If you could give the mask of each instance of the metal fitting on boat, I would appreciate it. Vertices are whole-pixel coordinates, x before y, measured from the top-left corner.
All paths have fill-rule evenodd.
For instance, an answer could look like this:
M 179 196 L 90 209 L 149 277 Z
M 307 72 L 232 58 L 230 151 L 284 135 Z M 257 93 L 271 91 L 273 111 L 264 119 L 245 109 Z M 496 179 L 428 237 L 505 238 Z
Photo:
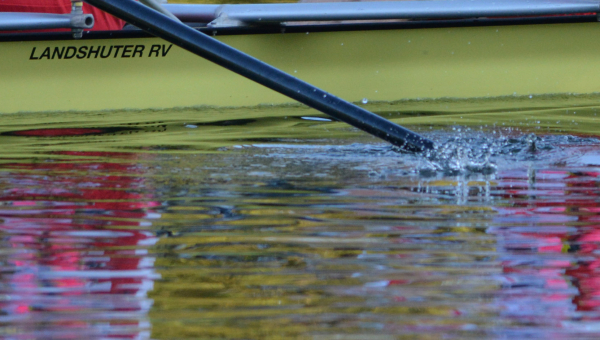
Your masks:
M 227 8 L 231 5 L 220 5 L 215 11 L 215 19 L 208 23 L 207 26 L 211 28 L 228 27 L 233 27 L 246 26 L 246 24 L 242 21 L 230 18 L 227 12 Z
M 83 2 L 80 0 L 71 0 L 72 4 L 71 21 L 71 27 L 74 39 L 78 39 L 82 38 L 84 29 L 89 29 L 93 28 L 94 24 L 94 18 L 92 14 L 83 14 Z

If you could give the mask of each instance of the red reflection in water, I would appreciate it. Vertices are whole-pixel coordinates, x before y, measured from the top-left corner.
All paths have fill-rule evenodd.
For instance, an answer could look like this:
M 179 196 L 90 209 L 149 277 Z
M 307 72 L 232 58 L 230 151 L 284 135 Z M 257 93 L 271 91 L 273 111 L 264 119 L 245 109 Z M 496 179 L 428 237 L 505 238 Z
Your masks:
M 484 273 L 481 277 L 474 275 L 475 280 L 491 280 L 501 288 L 483 294 L 485 302 L 478 300 L 474 305 L 456 303 L 456 308 L 445 312 L 447 317 L 462 317 L 466 323 L 481 310 L 485 312 L 494 311 L 493 328 L 504 338 L 508 334 L 528 334 L 534 337 L 545 336 L 557 339 L 565 338 L 565 334 L 597 334 L 597 324 L 600 319 L 600 170 L 600 151 L 595 148 L 578 147 L 575 155 L 569 155 L 564 165 L 549 169 L 542 167 L 501 171 L 490 181 L 489 200 L 482 201 L 481 196 L 472 196 L 463 209 L 482 206 L 492 208 L 495 213 L 486 214 L 486 232 L 495 235 L 495 250 L 481 266 L 500 266 L 500 275 Z M 369 279 L 359 294 L 380 294 L 399 304 L 410 304 L 415 291 L 402 289 L 422 280 L 427 282 L 427 274 L 421 270 L 412 280 L 394 280 L 384 273 Z M 393 238 L 393 244 L 418 244 L 421 240 L 424 248 L 438 240 L 413 225 L 405 226 L 400 225 L 380 230 L 376 232 L 399 231 L 408 236 Z M 432 196 L 443 189 L 446 200 L 454 192 L 459 195 L 457 187 L 467 184 L 463 183 L 450 185 L 432 186 Z M 415 211 L 427 217 L 437 217 L 437 205 L 432 205 L 432 213 L 425 208 Z M 415 255 L 409 252 L 395 255 L 385 254 L 386 258 L 414 259 Z M 418 330 L 431 332 L 440 331 L 423 322 Z M 374 196 L 373 192 L 353 190 L 352 195 Z M 456 218 L 460 222 L 470 225 L 470 219 Z M 395 194 L 410 197 L 413 193 L 400 192 Z M 402 323 L 401 330 L 418 331 L 407 328 Z M 377 207 L 366 207 L 364 214 Z M 463 324 L 452 324 L 460 330 Z M 550 332 L 565 331 L 555 335 Z M 416 304 L 427 299 L 421 298 Z
M 64 155 L 85 157 L 86 161 L 27 164 L 13 164 L 3 167 L 5 173 L 1 176 L 0 211 L 3 252 L 0 256 L 1 269 L 0 292 L 9 298 L 0 301 L 0 322 L 11 322 L 13 327 L 19 328 L 16 338 L 47 337 L 74 338 L 149 338 L 149 327 L 146 316 L 153 302 L 146 297 L 157 275 L 153 270 L 153 259 L 148 253 L 148 248 L 158 240 L 148 229 L 151 220 L 160 216 L 150 210 L 157 205 L 146 186 L 142 168 L 135 164 L 139 155 L 111 153 L 70 153 Z
M 25 136 L 46 137 L 67 136 L 71 136 L 92 135 L 104 133 L 106 131 L 103 129 L 77 128 L 58 128 L 54 129 L 41 129 L 31 130 L 19 131 L 12 133 L 12 135 L 19 136 Z
M 536 321 L 560 327 L 565 325 L 563 321 L 575 318 L 579 321 L 600 320 L 600 314 L 591 312 L 600 312 L 600 217 L 600 172 L 595 168 L 596 164 L 576 164 L 583 167 L 578 170 L 541 170 L 508 174 L 501 174 L 500 184 L 496 189 L 514 204 L 510 208 L 496 208 L 499 214 L 493 221 L 503 226 L 489 229 L 498 236 L 502 259 L 503 270 L 507 293 L 500 303 L 508 315 L 517 316 L 520 322 Z M 584 151 L 585 157 L 578 156 L 580 160 L 595 155 L 592 159 L 600 160 L 597 150 Z

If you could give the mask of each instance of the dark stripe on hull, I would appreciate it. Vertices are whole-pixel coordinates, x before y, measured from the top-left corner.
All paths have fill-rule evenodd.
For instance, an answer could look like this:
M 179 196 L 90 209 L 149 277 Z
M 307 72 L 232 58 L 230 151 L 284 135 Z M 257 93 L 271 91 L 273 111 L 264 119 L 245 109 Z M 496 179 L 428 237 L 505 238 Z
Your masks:
M 520 25 L 553 24 L 593 22 L 597 21 L 597 15 L 574 15 L 572 16 L 554 16 L 531 18 L 485 18 L 462 20 L 439 20 L 384 22 L 316 24 L 282 26 L 276 25 L 268 25 L 257 27 L 236 27 L 208 28 L 204 25 L 195 27 L 202 32 L 213 35 L 237 35 L 291 33 L 317 32 L 353 31 L 376 30 L 410 29 L 431 28 L 464 27 L 474 27 Z M 9 41 L 39 41 L 62 40 L 73 40 L 72 34 L 68 32 L 50 32 L 46 33 L 16 33 L 0 34 L 0 42 Z M 146 38 L 153 36 L 136 29 L 125 29 L 120 31 L 84 32 L 83 39 L 89 40 L 100 39 L 113 39 Z

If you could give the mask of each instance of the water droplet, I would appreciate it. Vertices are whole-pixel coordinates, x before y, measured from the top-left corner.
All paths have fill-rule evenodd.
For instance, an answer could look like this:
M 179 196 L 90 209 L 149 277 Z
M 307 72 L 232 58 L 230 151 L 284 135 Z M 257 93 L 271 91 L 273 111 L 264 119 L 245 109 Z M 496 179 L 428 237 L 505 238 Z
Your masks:
M 531 99 L 534 97 L 531 95 L 528 97 Z
M 363 98 L 362 101 L 363 104 L 367 104 L 368 103 L 368 99 L 367 98 Z

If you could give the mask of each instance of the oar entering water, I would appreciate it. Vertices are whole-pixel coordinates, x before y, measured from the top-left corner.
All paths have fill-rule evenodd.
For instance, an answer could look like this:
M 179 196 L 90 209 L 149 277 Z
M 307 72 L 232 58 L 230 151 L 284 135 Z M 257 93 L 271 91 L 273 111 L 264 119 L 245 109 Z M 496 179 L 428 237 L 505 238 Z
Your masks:
M 434 148 L 433 142 L 415 133 L 351 103 L 343 100 L 277 69 L 261 61 L 223 43 L 186 25 L 171 19 L 160 13 L 133 0 L 83 0 L 90 4 L 135 26 L 165 40 L 280 93 L 373 135 L 387 141 L 408 151 L 413 151 L 417 152 Z

